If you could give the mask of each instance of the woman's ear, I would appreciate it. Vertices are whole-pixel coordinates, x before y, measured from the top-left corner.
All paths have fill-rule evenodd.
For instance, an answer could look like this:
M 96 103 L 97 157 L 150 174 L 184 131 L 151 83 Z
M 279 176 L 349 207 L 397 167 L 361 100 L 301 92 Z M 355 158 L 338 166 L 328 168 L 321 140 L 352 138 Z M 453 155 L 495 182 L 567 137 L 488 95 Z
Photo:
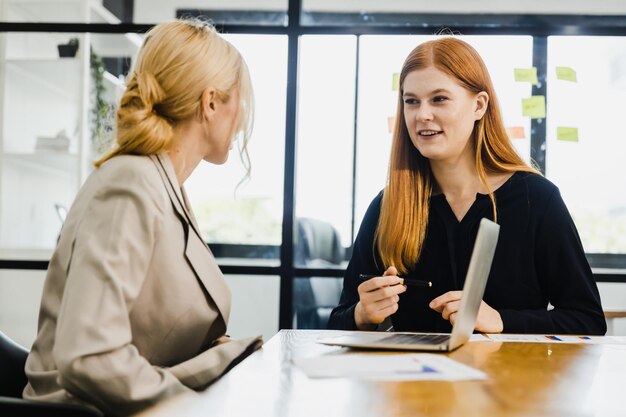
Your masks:
M 475 116 L 475 120 L 480 120 L 484 115 L 488 108 L 489 96 L 485 91 L 481 91 L 481 92 L 477 94 L 475 98 L 476 102 Z
M 203 118 L 211 121 L 216 111 L 218 97 L 217 96 L 217 90 L 213 87 L 207 87 L 203 92 L 201 98 L 202 114 Z

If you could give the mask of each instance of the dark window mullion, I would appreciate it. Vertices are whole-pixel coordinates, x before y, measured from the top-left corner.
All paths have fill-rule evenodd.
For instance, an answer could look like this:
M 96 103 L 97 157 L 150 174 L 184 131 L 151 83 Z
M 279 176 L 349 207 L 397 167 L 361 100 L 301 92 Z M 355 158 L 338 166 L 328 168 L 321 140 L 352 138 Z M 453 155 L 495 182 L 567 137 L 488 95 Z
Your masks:
M 296 144 L 297 88 L 299 49 L 299 24 L 301 5 L 301 0 L 289 0 L 288 19 L 288 57 L 287 80 L 286 127 L 285 136 L 283 212 L 282 233 L 282 240 L 280 254 L 281 259 L 279 325 L 279 329 L 291 329 L 293 324 L 293 282 L 295 273 L 294 262 L 295 185 Z
M 533 66 L 537 68 L 537 74 L 538 84 L 532 86 L 532 96 L 541 95 L 546 98 L 546 112 L 548 99 L 547 94 L 547 36 L 535 36 L 533 39 Z M 537 165 L 541 172 L 545 175 L 546 169 L 545 163 L 546 159 L 546 124 L 547 118 L 541 119 L 531 119 L 531 131 L 530 135 L 531 143 L 531 158 Z

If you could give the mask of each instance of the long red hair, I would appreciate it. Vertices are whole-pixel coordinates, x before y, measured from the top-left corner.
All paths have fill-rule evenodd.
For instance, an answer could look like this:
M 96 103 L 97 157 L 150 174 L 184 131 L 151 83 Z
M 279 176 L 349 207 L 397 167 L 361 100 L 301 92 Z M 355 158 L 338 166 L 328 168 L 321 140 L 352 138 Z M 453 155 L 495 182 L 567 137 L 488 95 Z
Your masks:
M 430 167 L 429 160 L 420 154 L 411 141 L 404 118 L 403 85 L 405 78 L 410 72 L 432 66 L 456 79 L 461 86 L 474 93 L 485 92 L 489 95 L 488 107 L 482 118 L 475 123 L 471 139 L 475 155 L 475 164 L 481 182 L 488 191 L 492 203 L 494 220 L 498 221 L 495 197 L 487 181 L 487 174 L 521 171 L 539 173 L 536 169 L 525 163 L 515 150 L 506 132 L 492 82 L 485 64 L 475 49 L 465 42 L 452 36 L 419 44 L 407 57 L 400 73 L 397 111 L 388 174 L 388 181 L 384 191 L 375 239 L 376 245 L 385 268 L 394 265 L 403 275 L 419 260 L 426 234 L 429 215 L 429 203 L 435 183 Z

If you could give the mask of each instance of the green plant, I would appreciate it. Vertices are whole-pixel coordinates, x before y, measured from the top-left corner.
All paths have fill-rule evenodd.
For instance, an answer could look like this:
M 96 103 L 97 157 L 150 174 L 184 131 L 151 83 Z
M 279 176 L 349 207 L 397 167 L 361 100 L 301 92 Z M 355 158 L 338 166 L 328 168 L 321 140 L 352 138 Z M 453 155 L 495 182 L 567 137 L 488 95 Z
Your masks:
M 92 81 L 90 123 L 92 145 L 95 152 L 100 153 L 108 146 L 109 136 L 112 130 L 112 123 L 110 123 L 115 110 L 114 104 L 107 102 L 104 97 L 106 89 L 104 83 L 105 65 L 101 58 L 91 48 L 90 59 L 90 69 Z
M 70 38 L 69 42 L 68 40 L 68 45 L 73 46 L 79 47 L 79 39 L 75 37 L 72 38 Z

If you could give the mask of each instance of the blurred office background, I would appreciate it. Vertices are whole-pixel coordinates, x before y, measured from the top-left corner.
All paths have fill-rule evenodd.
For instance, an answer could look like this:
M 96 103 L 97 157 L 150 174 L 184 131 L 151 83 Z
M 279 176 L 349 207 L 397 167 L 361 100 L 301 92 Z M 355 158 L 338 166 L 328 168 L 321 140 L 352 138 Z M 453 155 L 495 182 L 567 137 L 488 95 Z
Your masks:
M 109 142 L 116 103 L 124 89 L 124 79 L 149 26 L 181 16 L 207 16 L 243 54 L 251 70 L 256 96 L 256 124 L 250 147 L 253 178 L 234 191 L 245 172 L 235 152 L 223 167 L 202 164 L 186 184 L 199 224 L 234 293 L 230 334 L 236 338 L 262 333 L 267 341 L 280 328 L 324 328 L 330 310 L 339 299 L 342 273 L 350 256 L 352 244 L 369 201 L 384 187 L 397 97 L 395 76 L 409 51 L 445 26 L 459 33 L 479 51 L 490 70 L 511 138 L 522 157 L 539 165 L 547 177 L 558 185 L 576 223 L 607 310 L 626 311 L 626 130 L 624 126 L 626 94 L 626 3 L 622 0 L 526 0 L 427 1 L 227 0 L 1 0 L 0 9 L 0 330 L 28 347 L 35 337 L 38 309 L 47 263 L 53 250 L 65 213 L 96 158 Z M 545 109 L 523 106 L 524 99 L 545 96 Z M 613 334 L 626 334 L 626 319 L 611 321 Z

